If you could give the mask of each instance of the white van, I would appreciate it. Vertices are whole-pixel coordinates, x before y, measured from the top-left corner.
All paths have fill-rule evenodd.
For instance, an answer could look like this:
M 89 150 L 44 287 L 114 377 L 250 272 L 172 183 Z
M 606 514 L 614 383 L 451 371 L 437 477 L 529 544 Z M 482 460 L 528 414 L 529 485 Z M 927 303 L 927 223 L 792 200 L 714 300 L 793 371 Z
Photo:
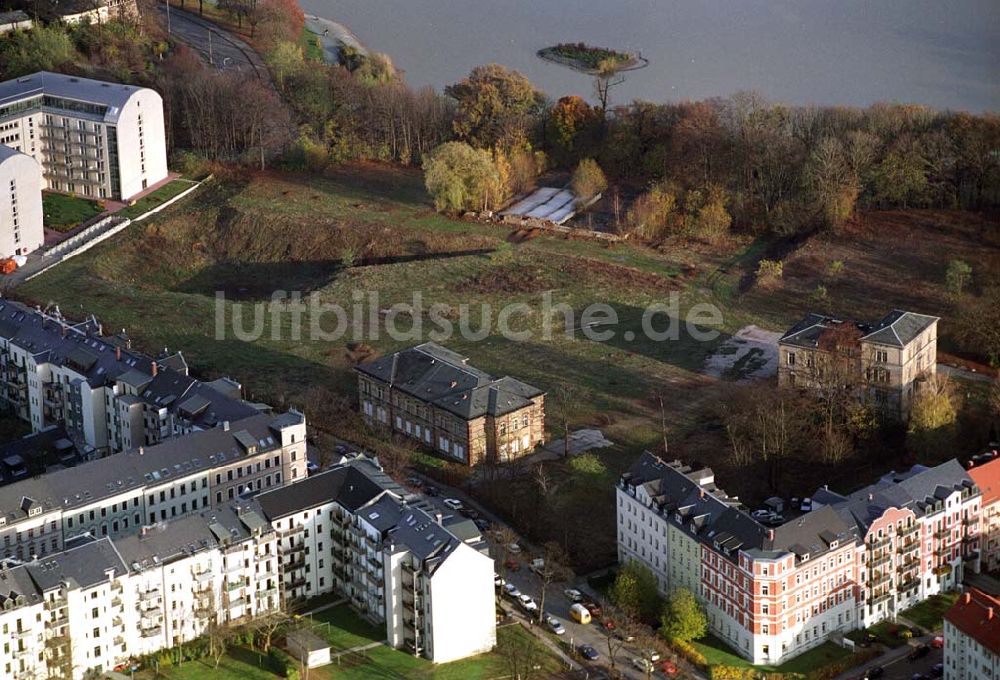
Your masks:
M 570 608 L 570 613 L 572 618 L 580 624 L 589 624 L 591 621 L 591 615 L 588 609 L 586 609 L 581 603 L 575 603 Z

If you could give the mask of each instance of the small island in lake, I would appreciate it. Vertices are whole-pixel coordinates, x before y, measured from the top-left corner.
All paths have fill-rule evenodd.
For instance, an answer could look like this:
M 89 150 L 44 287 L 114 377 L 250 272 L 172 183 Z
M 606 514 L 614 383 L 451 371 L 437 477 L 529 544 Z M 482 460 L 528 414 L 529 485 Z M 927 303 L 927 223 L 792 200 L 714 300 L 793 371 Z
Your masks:
M 582 43 L 563 43 L 542 49 L 537 52 L 539 57 L 590 74 L 595 74 L 599 69 L 602 63 L 610 61 L 615 65 L 615 71 L 631 70 L 645 66 L 649 63 L 639 55 L 627 52 L 620 52 L 612 49 L 593 46 Z

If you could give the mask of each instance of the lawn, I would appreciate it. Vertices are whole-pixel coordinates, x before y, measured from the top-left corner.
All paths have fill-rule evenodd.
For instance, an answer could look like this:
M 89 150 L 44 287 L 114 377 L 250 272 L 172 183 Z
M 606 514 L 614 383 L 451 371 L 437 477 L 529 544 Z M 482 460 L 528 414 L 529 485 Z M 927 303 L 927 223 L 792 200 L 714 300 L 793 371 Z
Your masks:
M 505 661 L 500 654 L 494 652 L 446 664 L 437 664 L 385 646 L 380 646 L 361 653 L 342 656 L 326 667 L 310 670 L 309 677 L 324 680 L 367 680 L 371 678 L 406 678 L 410 680 L 486 680 L 510 674 Z M 216 670 L 209 660 L 191 662 L 161 670 L 161 677 L 174 680 L 272 680 L 278 677 L 267 665 L 267 657 L 245 648 L 234 648 L 229 651 Z M 528 632 L 519 626 L 498 629 L 498 639 L 512 637 L 532 641 L 539 656 L 538 662 L 542 669 L 540 678 L 561 669 L 561 662 Z M 150 680 L 154 674 L 145 669 L 137 676 L 143 680 Z
M 359 360 L 416 344 L 434 330 L 432 304 L 457 328 L 461 317 L 480 337 L 455 334 L 439 341 L 487 372 L 512 376 L 545 389 L 548 438 L 561 438 L 563 425 L 600 428 L 616 446 L 598 451 L 605 473 L 586 488 L 575 481 L 562 459 L 545 464 L 554 494 L 542 503 L 531 479 L 519 478 L 481 498 L 535 542 L 565 540 L 576 568 L 588 572 L 615 560 L 614 482 L 642 450 L 670 441 L 670 454 L 714 467 L 719 485 L 751 505 L 774 493 L 760 473 L 736 468 L 716 408 L 725 383 L 700 373 L 705 360 L 727 336 L 748 323 L 771 329 L 787 326 L 810 308 L 808 292 L 828 271 L 813 248 L 793 254 L 784 282 L 772 292 L 740 291 L 740 280 L 768 248 L 762 241 L 740 236 L 720 248 L 679 240 L 660 248 L 629 242 L 611 244 L 558 235 L 513 233 L 505 227 L 451 219 L 433 211 L 417 171 L 360 163 L 323 175 L 270 172 L 230 176 L 203 186 L 196 201 L 184 201 L 17 288 L 14 295 L 31 304 L 59 303 L 64 308 L 95 313 L 108 328 L 126 328 L 138 347 L 155 353 L 165 346 L 182 349 L 197 377 L 233 376 L 252 400 L 304 409 L 314 431 L 378 446 L 357 416 L 355 365 Z M 974 218 L 950 218 L 958 227 L 936 230 L 935 214 L 920 213 L 908 226 L 899 215 L 892 215 L 893 243 L 919 241 L 919 263 L 888 253 L 863 265 L 879 272 L 863 307 L 855 292 L 854 234 L 822 237 L 846 262 L 845 273 L 827 287 L 845 298 L 839 312 L 869 315 L 896 307 L 898 268 L 933 270 L 935 254 L 923 242 L 936 242 L 939 254 L 959 239 L 961 256 L 973 258 Z M 684 329 L 668 340 L 654 341 L 644 332 L 650 305 L 669 303 L 676 293 L 676 318 L 703 301 L 715 304 L 723 314 L 719 338 L 702 342 Z M 825 482 L 848 487 L 905 463 L 886 455 L 859 471 L 851 466 L 822 466 L 811 460 L 788 460 L 785 494 L 808 495 Z M 611 339 L 596 341 L 582 333 L 582 311 L 598 301 L 618 317 Z M 265 313 L 274 292 L 296 292 L 315 306 L 304 311 L 296 337 L 291 315 Z M 422 312 L 398 314 L 397 330 L 421 326 L 424 332 L 392 337 L 387 322 L 392 306 L 414 303 L 414 293 L 421 295 Z M 518 341 L 498 330 L 500 309 L 517 303 L 510 330 L 529 334 Z M 260 333 L 246 341 L 233 332 L 237 310 L 246 329 L 260 313 Z M 926 295 L 943 299 L 943 284 L 927 274 Z M 338 326 L 344 334 L 326 339 L 310 331 Z M 323 310 L 333 304 L 346 311 L 346 322 Z M 660 314 L 650 325 L 662 330 L 668 318 Z M 583 514 L 593 520 L 587 523 L 562 521 Z M 888 246 L 866 236 L 866 248 Z M 911 295 L 902 302 L 925 311 Z M 546 310 L 557 310 L 547 325 Z
M 324 54 L 320 36 L 314 33 L 307 28 L 303 27 L 299 42 L 303 50 L 304 58 L 308 61 L 323 63 L 324 61 Z
M 69 195 L 47 192 L 43 192 L 42 198 L 43 210 L 43 223 L 46 228 L 62 232 L 68 231 L 75 228 L 80 224 L 104 212 L 97 202 Z
M 929 631 L 936 631 L 942 627 L 944 615 L 958 599 L 959 593 L 945 593 L 935 595 L 909 609 L 902 611 L 900 616 Z
M 353 612 L 346 603 L 305 617 L 315 623 L 314 632 L 327 640 L 334 650 L 342 650 L 365 645 L 374 642 L 381 642 L 385 640 L 385 627 L 371 624 Z
M 875 624 L 864 630 L 855 630 L 848 633 L 846 637 L 856 642 L 862 642 L 869 633 L 875 636 L 877 641 L 887 647 L 894 648 L 900 647 L 907 643 L 907 639 L 899 635 L 908 628 L 902 624 L 896 623 L 889 621 L 884 621 Z
M 132 219 L 141 215 L 157 207 L 191 187 L 193 183 L 189 180 L 177 179 L 153 191 L 117 213 L 120 216 Z
M 752 667 L 764 672 L 793 673 L 804 673 L 816 670 L 833 663 L 842 661 L 851 656 L 851 652 L 831 642 L 826 642 L 799 655 L 777 666 L 767 665 L 754 666 L 748 661 L 734 652 L 724 641 L 710 635 L 692 643 L 696 649 L 704 655 L 709 665 L 723 665 L 747 668 Z

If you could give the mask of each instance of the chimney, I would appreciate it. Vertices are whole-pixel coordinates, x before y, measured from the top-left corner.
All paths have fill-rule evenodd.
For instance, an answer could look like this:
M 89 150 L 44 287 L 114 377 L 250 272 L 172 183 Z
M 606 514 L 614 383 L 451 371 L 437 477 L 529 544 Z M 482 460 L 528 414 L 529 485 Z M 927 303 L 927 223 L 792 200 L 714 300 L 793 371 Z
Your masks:
M 963 596 L 963 603 L 968 605 L 971 601 L 971 594 L 970 592 L 966 592 Z
M 61 328 L 61 334 L 63 338 L 67 338 L 68 330 L 66 325 L 62 325 Z
M 120 346 L 116 346 L 115 353 L 116 361 L 121 361 L 121 348 Z
M 987 614 L 986 616 L 987 620 L 992 620 L 994 616 L 994 609 L 992 606 L 987 608 Z
M 774 529 L 768 529 L 768 539 L 772 541 L 774 540 Z
M 222 422 L 223 430 L 228 432 L 230 429 L 230 421 L 226 420 Z
M 153 361 L 151 365 L 151 373 L 152 377 L 156 377 L 158 372 L 158 366 L 157 362 Z
M 439 511 L 434 514 L 434 516 L 435 520 L 438 524 L 443 526 L 443 513 Z
M 704 488 L 699 488 L 699 497 L 703 500 L 705 496 L 705 492 Z
M 145 447 L 141 446 L 139 447 L 138 448 L 138 453 L 141 457 L 144 453 L 144 448 Z

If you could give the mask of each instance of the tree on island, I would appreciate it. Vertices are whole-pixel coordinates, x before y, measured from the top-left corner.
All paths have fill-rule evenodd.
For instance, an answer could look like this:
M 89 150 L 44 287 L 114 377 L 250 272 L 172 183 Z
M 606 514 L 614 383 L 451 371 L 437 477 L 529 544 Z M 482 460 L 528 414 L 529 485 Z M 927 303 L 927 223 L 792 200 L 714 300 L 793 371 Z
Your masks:
M 623 62 L 613 58 L 607 58 L 598 63 L 595 75 L 595 90 L 600 106 L 602 117 L 605 117 L 609 102 L 611 89 L 625 82 L 626 77 L 622 70 Z

